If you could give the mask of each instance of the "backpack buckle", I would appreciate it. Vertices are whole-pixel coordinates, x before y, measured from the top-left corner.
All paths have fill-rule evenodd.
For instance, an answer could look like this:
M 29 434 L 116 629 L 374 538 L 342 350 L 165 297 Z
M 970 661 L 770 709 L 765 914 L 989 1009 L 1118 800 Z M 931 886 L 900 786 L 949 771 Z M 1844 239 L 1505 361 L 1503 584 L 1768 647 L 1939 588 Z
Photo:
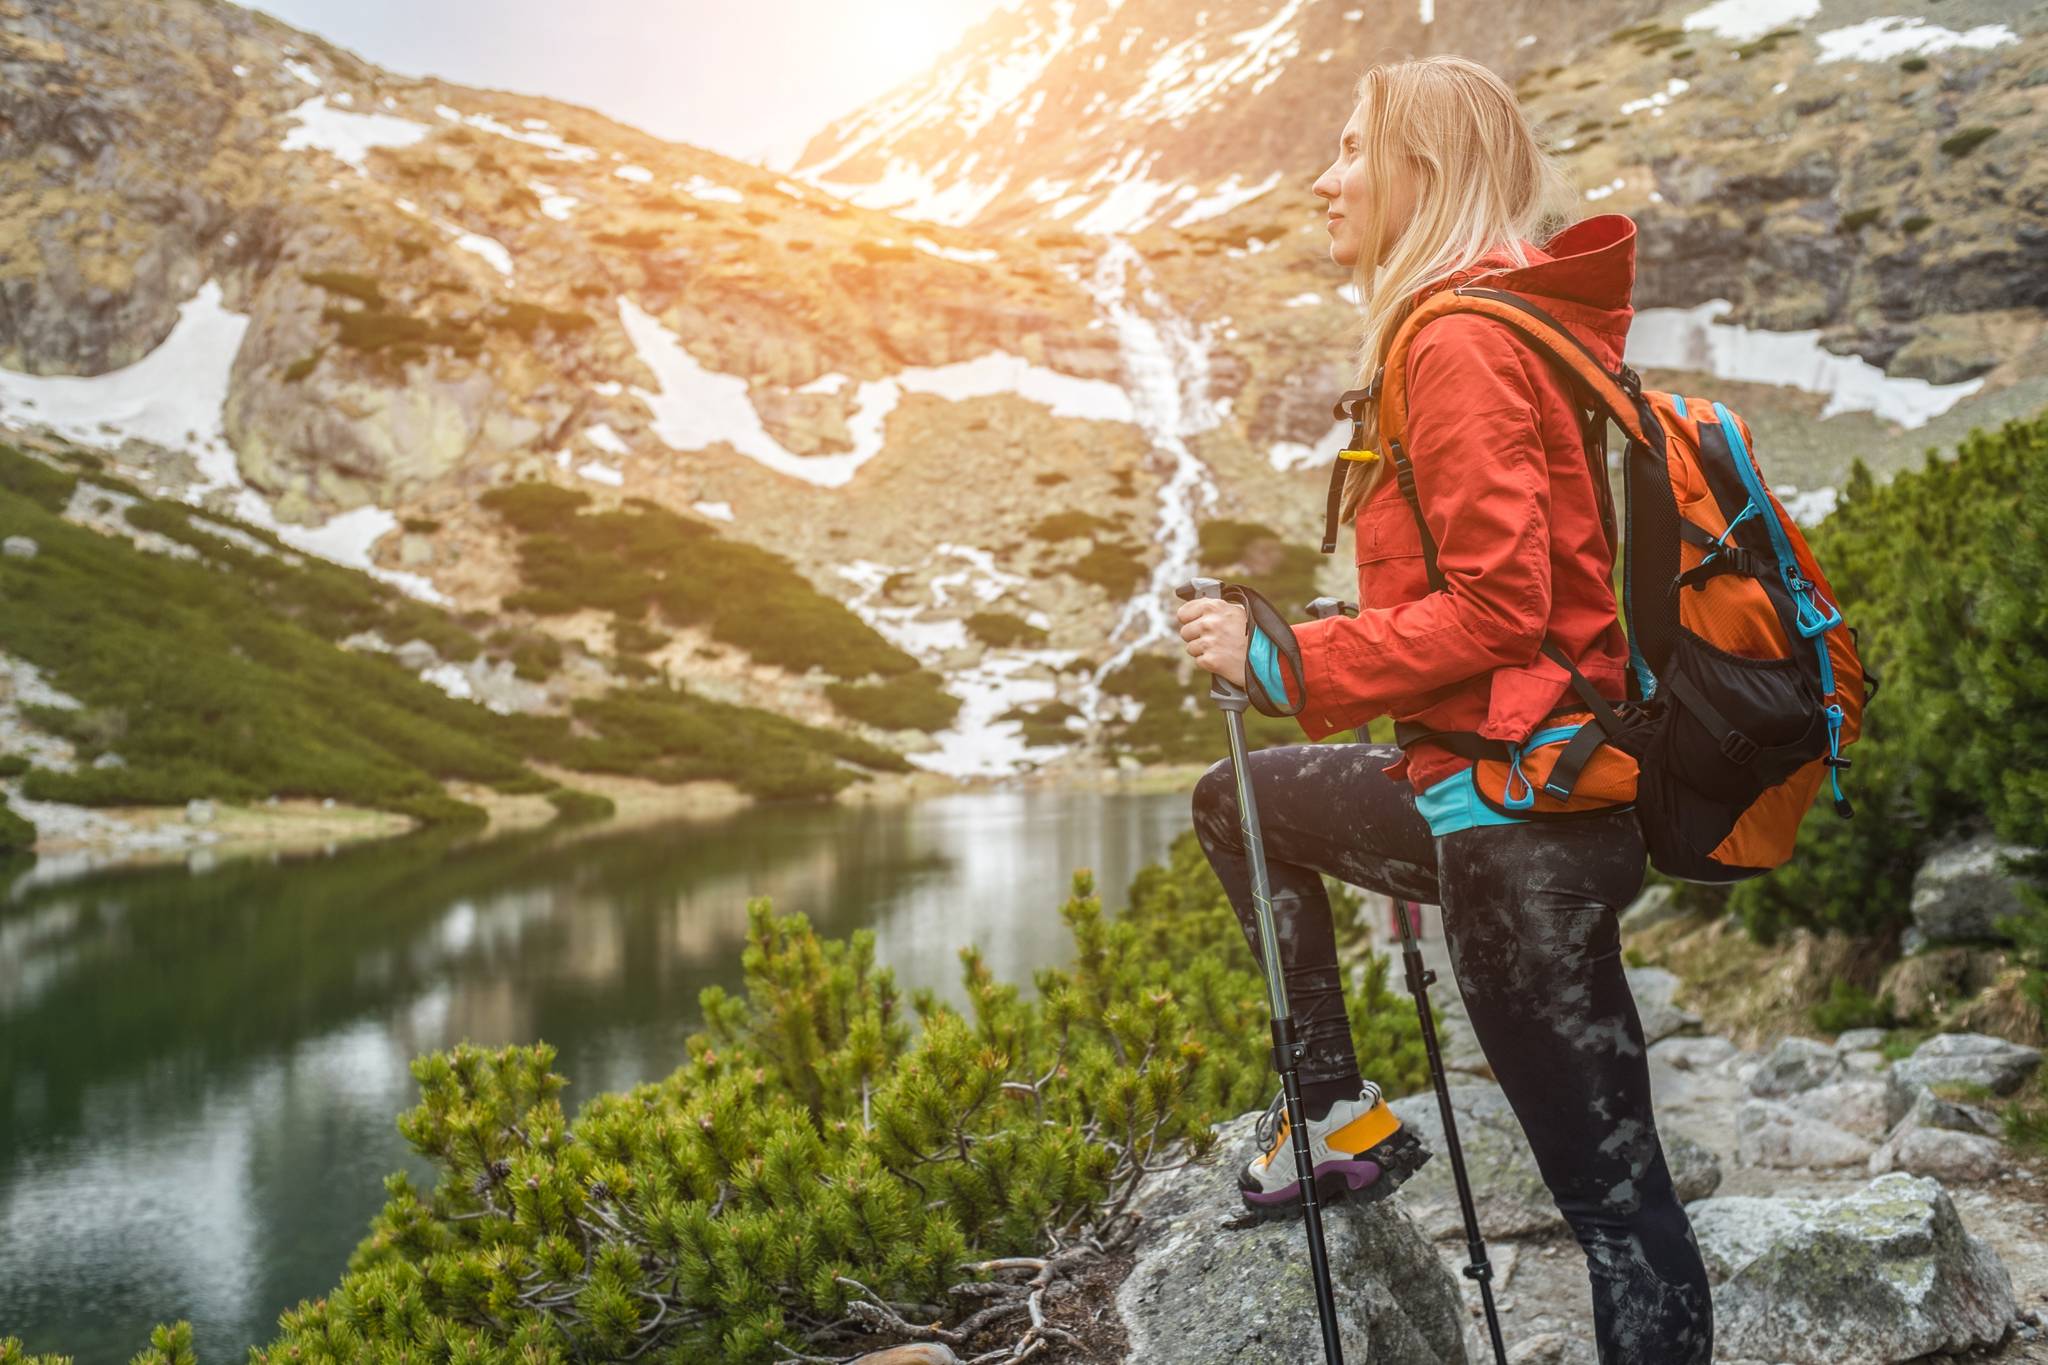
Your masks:
M 1748 763 L 1759 750 L 1759 745 L 1740 731 L 1731 728 L 1722 738 L 1720 745 L 1721 752 L 1730 762 L 1739 765 Z

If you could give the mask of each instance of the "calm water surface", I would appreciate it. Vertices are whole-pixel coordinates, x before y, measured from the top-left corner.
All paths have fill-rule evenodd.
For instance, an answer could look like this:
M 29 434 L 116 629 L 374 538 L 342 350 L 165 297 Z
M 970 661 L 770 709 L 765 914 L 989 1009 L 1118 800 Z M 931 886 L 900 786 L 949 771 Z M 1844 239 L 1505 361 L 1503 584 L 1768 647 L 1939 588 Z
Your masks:
M 1119 909 L 1131 877 L 1187 826 L 1187 795 L 1036 792 L 955 796 L 895 807 L 767 807 L 718 821 L 468 842 L 421 836 L 304 860 L 227 862 L 205 874 L 153 868 L 15 889 L 0 909 L 0 1334 L 94 1365 L 129 1361 L 154 1322 L 190 1318 L 203 1363 L 229 1365 L 274 1336 L 278 1312 L 330 1290 L 384 1198 L 382 1177 L 401 1168 L 431 1179 L 393 1124 L 417 1099 L 407 1064 L 418 1053 L 458 1042 L 554 1044 L 571 1113 L 590 1095 L 666 1076 L 683 1058 L 704 986 L 739 989 L 746 898 L 764 894 L 833 937 L 869 925 L 898 981 L 964 1005 L 956 948 L 977 943 L 999 977 L 1029 988 L 1032 968 L 1066 963 L 1072 944 L 1057 914 L 1073 868 L 1092 867 L 1107 906 Z

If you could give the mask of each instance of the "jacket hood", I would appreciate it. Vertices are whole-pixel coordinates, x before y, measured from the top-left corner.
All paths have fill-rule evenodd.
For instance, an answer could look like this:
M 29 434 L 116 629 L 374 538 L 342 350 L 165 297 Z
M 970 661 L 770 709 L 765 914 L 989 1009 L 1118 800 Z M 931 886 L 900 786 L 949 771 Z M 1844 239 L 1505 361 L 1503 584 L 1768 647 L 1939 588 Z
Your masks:
M 1486 284 L 1528 296 L 1578 336 L 1610 369 L 1620 365 L 1633 312 L 1631 301 L 1635 270 L 1636 224 L 1624 214 L 1605 213 L 1576 222 L 1559 231 L 1540 247 L 1524 242 L 1532 264 L 1518 267 L 1504 252 L 1496 252 L 1416 294 L 1417 303 L 1439 290 L 1473 282 L 1483 276 Z

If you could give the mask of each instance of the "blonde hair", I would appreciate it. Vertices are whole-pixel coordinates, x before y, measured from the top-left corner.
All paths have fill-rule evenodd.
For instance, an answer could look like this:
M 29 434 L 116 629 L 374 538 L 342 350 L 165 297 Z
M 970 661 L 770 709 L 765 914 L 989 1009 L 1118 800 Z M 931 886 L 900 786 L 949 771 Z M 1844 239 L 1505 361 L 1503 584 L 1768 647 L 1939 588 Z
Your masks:
M 1358 155 L 1366 161 L 1368 179 L 1359 252 L 1352 277 L 1365 319 L 1357 359 L 1357 387 L 1364 388 L 1381 365 L 1417 291 L 1467 267 L 1491 252 L 1503 251 L 1520 266 L 1531 263 L 1523 239 L 1549 236 L 1569 223 L 1578 204 L 1577 188 L 1534 132 L 1510 88 L 1486 66 L 1455 55 L 1436 56 L 1373 65 L 1359 80 L 1355 92 L 1362 115 Z M 1386 187 L 1377 170 L 1396 166 L 1400 157 L 1417 181 L 1413 213 L 1403 225 L 1385 223 Z M 1345 522 L 1379 482 L 1388 460 L 1351 463 L 1345 478 L 1341 514 Z M 1378 403 L 1364 407 L 1371 445 L 1378 448 Z M 1389 233 L 1395 233 L 1384 266 L 1377 263 Z

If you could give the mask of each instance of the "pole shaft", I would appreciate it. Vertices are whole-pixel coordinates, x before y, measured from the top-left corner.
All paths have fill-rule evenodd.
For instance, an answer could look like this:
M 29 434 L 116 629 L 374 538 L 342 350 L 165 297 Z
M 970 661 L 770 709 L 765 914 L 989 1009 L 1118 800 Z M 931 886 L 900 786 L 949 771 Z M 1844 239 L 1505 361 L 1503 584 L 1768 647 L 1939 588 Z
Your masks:
M 1291 1134 L 1291 1150 L 1297 1175 L 1326 1365 L 1343 1365 L 1343 1355 L 1316 1183 L 1298 1074 L 1298 1062 L 1302 1050 L 1288 1003 L 1253 787 L 1249 774 L 1241 709 L 1226 707 L 1225 711 L 1244 847 L 1247 851 L 1265 974 L 1274 1041 L 1273 1058 L 1281 1080 Z
M 1406 979 L 1417 1006 L 1420 1026 L 1437 1096 L 1439 1111 L 1460 1204 L 1470 1261 L 1465 1273 L 1478 1284 L 1494 1357 L 1501 1365 L 1505 1365 L 1505 1348 L 1491 1285 L 1491 1268 L 1478 1222 L 1444 1072 L 1438 1039 L 1427 999 L 1428 978 L 1406 904 L 1397 902 L 1396 915 L 1401 940 Z

